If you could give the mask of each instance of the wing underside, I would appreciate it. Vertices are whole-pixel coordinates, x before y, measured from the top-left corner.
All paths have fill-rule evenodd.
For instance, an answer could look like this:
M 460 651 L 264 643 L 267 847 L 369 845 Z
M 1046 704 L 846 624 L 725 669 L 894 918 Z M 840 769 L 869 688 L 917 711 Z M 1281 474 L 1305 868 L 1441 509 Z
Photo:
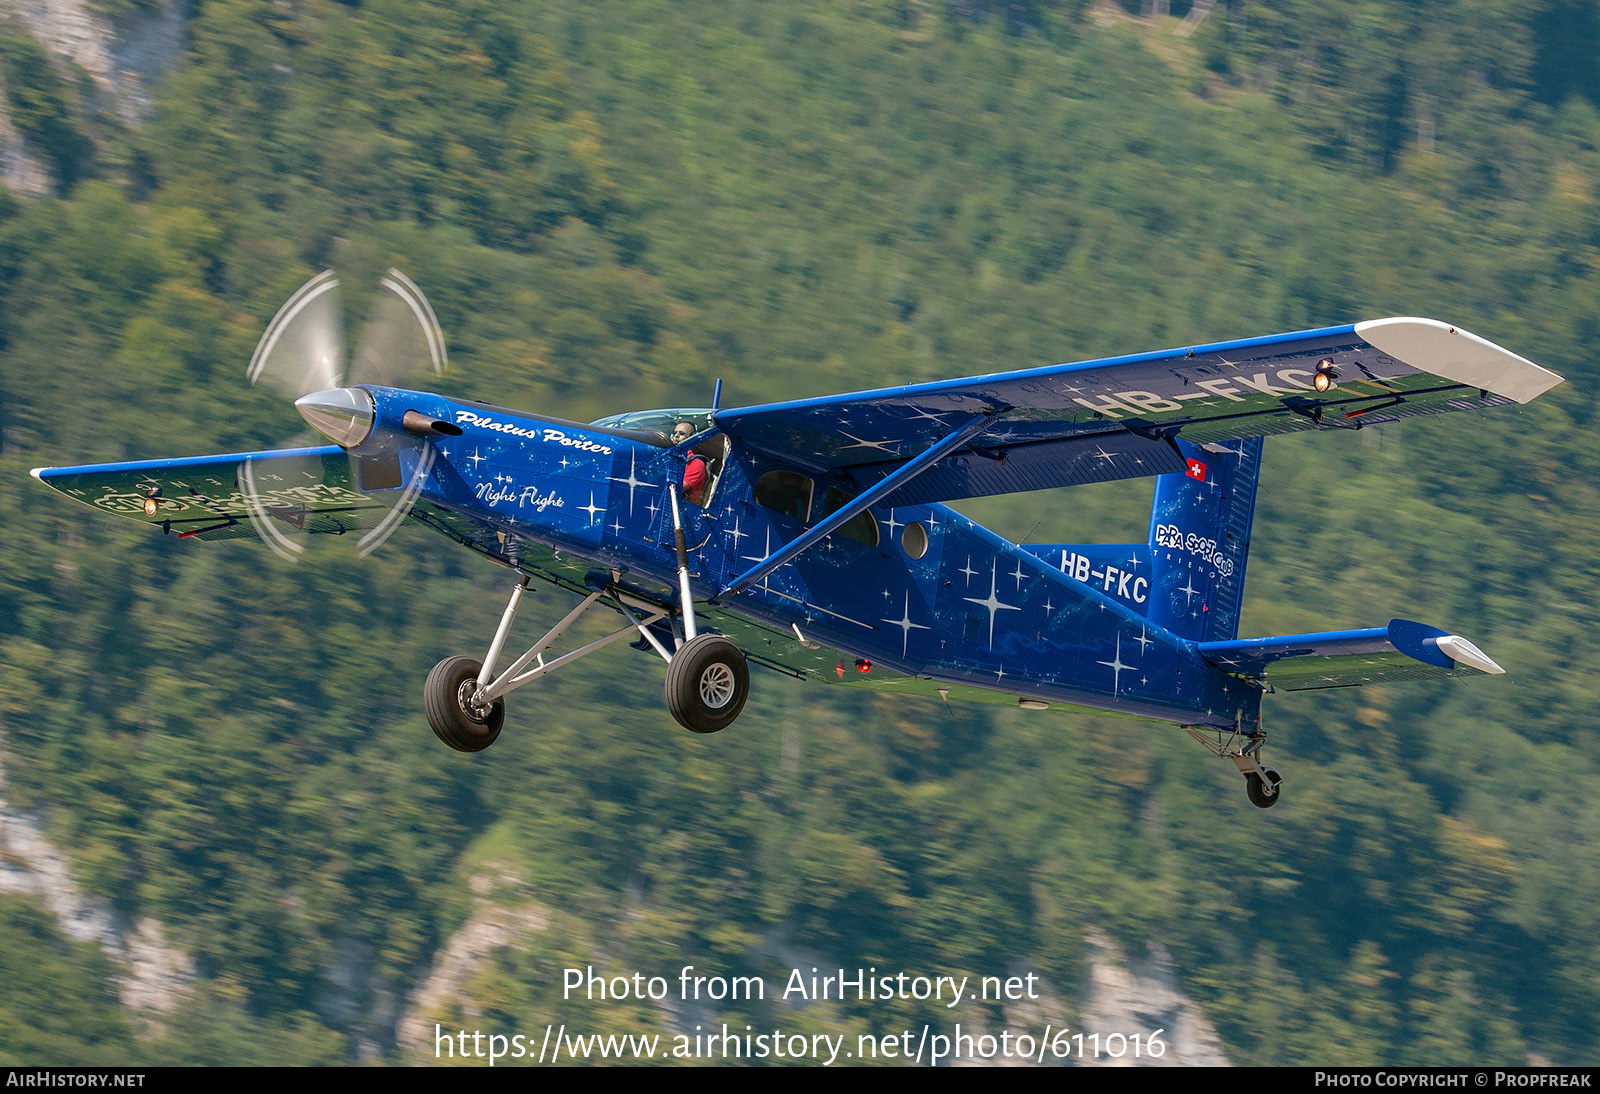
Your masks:
M 255 536 L 251 520 L 266 520 L 287 530 L 317 534 L 339 534 L 373 528 L 389 513 L 389 506 L 362 493 L 354 484 L 351 462 L 341 447 L 324 447 L 60 468 L 38 468 L 31 473 L 41 482 L 100 511 L 140 521 L 184 538 L 223 539 Z

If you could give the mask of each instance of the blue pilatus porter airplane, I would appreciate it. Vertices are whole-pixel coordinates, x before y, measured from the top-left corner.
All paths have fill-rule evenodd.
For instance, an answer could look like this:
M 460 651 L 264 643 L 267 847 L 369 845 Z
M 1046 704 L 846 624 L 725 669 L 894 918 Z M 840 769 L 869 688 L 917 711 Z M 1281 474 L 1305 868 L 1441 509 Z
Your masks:
M 423 703 L 433 731 L 451 748 L 475 753 L 498 739 L 509 693 L 624 638 L 665 665 L 665 706 L 686 729 L 706 734 L 728 727 L 746 703 L 751 662 L 793 677 L 946 700 L 975 700 L 1034 710 L 1078 707 L 1175 723 L 1242 772 L 1251 802 L 1265 808 L 1281 797 L 1280 773 L 1262 763 L 1264 693 L 1504 671 L 1463 636 L 1400 618 L 1370 629 L 1252 638 L 1237 635 L 1264 436 L 1385 424 L 1409 417 L 1529 402 L 1562 378 L 1465 330 L 1427 318 L 1395 318 L 1069 364 L 733 409 L 679 408 L 623 413 L 586 424 L 409 389 L 397 380 L 442 370 L 445 346 L 426 299 L 406 277 L 391 270 L 376 293 L 377 316 L 350 364 L 379 382 L 346 380 L 334 273 L 314 277 L 272 320 L 248 372 L 283 389 L 332 446 L 37 470 L 34 477 L 83 503 L 201 541 L 257 535 L 282 556 L 298 557 L 309 533 L 351 534 L 369 552 L 409 516 L 518 575 L 485 657 L 448 656 L 426 678 Z M 1015 545 L 942 504 L 954 500 L 1150 476 L 1156 480 L 1147 541 Z M 501 669 L 503 649 L 529 577 L 551 582 L 581 599 L 550 631 Z M 616 614 L 610 634 L 555 654 L 557 641 L 588 613 Z

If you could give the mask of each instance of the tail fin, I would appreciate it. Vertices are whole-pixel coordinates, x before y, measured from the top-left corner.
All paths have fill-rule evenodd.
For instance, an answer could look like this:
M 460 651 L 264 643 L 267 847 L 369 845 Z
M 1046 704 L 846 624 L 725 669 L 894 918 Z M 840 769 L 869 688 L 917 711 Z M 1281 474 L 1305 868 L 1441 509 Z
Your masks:
M 1262 438 L 1252 438 L 1221 445 L 1198 445 L 1177 441 L 1188 464 L 1188 473 L 1158 475 L 1149 531 L 1152 571 L 1148 619 L 1194 641 L 1226 641 L 1236 639 L 1261 461 Z

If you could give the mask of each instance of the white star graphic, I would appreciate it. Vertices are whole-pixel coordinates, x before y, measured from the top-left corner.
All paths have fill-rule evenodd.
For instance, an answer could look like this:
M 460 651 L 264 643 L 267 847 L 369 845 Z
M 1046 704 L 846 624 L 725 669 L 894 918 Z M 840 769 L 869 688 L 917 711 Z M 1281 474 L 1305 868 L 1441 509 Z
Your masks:
M 610 477 L 610 481 L 624 483 L 629 486 L 629 512 L 631 517 L 633 512 L 634 496 L 634 489 L 639 486 L 654 487 L 655 484 L 636 479 L 636 453 L 630 453 L 630 472 L 627 478 Z
M 916 624 L 910 621 L 909 612 L 909 589 L 906 594 L 902 617 L 898 620 L 885 618 L 880 621 L 895 625 L 901 628 L 903 633 L 903 639 L 902 658 L 906 656 L 908 646 L 909 632 L 913 629 L 932 629 L 927 626 Z
M 759 556 L 740 556 L 741 558 L 758 562 L 764 561 L 771 553 L 770 542 L 771 529 L 769 527 L 766 532 L 765 547 L 763 554 Z
M 987 599 L 963 598 L 965 600 L 986 607 L 990 616 L 989 639 L 989 649 L 993 650 L 993 634 L 995 617 L 998 610 L 1020 610 L 1019 606 L 1006 605 L 998 600 L 996 595 L 997 575 L 997 561 L 992 565 L 991 580 L 991 591 Z
M 900 442 L 883 442 L 867 441 L 841 430 L 840 434 L 857 443 L 840 447 L 842 451 L 858 447 L 882 450 L 891 454 L 898 454 L 897 449 L 890 446 Z
M 1100 661 L 1096 663 L 1113 668 L 1114 676 L 1114 687 L 1113 692 L 1114 698 L 1120 691 L 1120 671 L 1134 667 L 1120 662 L 1120 632 L 1118 632 L 1116 650 L 1113 662 Z

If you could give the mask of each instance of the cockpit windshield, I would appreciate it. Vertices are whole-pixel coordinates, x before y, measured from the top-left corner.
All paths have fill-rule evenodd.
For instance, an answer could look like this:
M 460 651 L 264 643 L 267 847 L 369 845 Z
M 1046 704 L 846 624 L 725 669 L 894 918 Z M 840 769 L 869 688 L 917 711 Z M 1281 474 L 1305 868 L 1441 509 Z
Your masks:
M 711 427 L 713 411 L 708 408 L 670 408 L 655 410 L 629 412 L 601 418 L 590 424 L 601 427 L 657 433 L 668 439 L 668 444 L 677 444 Z
M 666 409 L 632 412 L 609 416 L 590 423 L 595 427 L 623 431 L 638 439 L 659 438 L 650 442 L 666 446 L 680 445 L 712 427 L 714 410 L 707 408 L 670 408 Z M 699 442 L 687 452 L 682 486 L 684 498 L 693 506 L 704 507 L 711 503 L 727 452 L 727 437 L 719 433 Z

